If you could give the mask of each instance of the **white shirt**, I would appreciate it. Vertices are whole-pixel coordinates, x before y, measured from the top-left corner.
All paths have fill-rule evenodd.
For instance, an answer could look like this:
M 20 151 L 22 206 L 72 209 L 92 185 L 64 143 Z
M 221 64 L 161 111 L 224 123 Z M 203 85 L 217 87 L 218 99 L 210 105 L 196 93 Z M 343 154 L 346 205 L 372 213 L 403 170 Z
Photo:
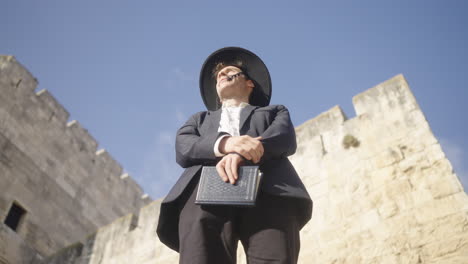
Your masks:
M 224 137 L 233 136 L 240 136 L 240 127 L 239 129 L 240 121 L 240 116 L 241 110 L 249 104 L 243 102 L 238 106 L 231 106 L 224 104 L 222 105 L 220 122 L 218 132 L 225 132 L 230 135 L 224 135 L 217 139 L 214 146 L 214 152 L 216 157 L 220 157 L 225 156 L 219 150 L 219 145 L 221 141 Z

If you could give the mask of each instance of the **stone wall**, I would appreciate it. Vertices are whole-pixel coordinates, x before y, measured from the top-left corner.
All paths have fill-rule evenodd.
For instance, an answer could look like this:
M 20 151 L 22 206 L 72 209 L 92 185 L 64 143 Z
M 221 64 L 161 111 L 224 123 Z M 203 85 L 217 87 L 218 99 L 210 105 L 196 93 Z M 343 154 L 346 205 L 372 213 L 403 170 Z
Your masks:
M 297 153 L 290 158 L 301 176 L 314 201 L 313 218 L 301 232 L 301 244 L 300 263 L 468 263 L 468 198 L 423 115 L 403 76 L 399 75 L 353 98 L 357 116 L 348 121 L 340 107 L 334 107 L 296 128 L 298 144 Z M 83 264 L 92 263 L 138 263 L 142 264 L 159 263 L 173 264 L 178 262 L 178 255 L 162 245 L 155 235 L 156 223 L 160 201 L 156 201 L 141 210 L 138 217 L 130 214 L 99 230 L 94 236 L 78 247 L 83 248 L 82 255 L 67 263 Z M 44 263 L 64 263 L 57 260 L 64 256 L 62 252 L 49 259 Z M 238 263 L 245 263 L 241 245 L 239 246 Z
M 136 212 L 151 200 L 132 179 L 122 172 L 121 167 L 105 150 L 96 150 L 98 143 L 77 121 L 68 122 L 69 114 L 46 90 L 35 92 L 37 80 L 11 56 L 0 56 L 0 218 L 1 222 L 0 247 L 11 244 L 11 234 L 4 231 L 10 228 L 3 224 L 13 202 L 17 203 L 27 211 L 15 234 L 29 247 L 42 256 L 47 256 L 93 232 L 97 229 L 130 212 Z M 31 263 L 24 259 L 10 259 L 14 254 L 0 250 L 0 260 L 9 263 Z
M 420 109 L 403 76 L 399 75 L 354 97 L 353 102 L 357 116 L 347 121 L 340 107 L 335 107 L 296 128 L 299 149 L 291 159 L 306 185 L 315 202 L 312 221 L 302 231 L 303 250 L 301 254 L 302 263 L 355 263 L 468 263 L 468 198 Z
M 301 231 L 302 250 L 299 263 L 468 263 L 468 198 L 423 115 L 403 76 L 399 75 L 354 97 L 356 117 L 347 119 L 340 107 L 334 107 L 296 128 L 298 145 L 297 153 L 290 158 L 301 176 L 314 201 L 313 219 Z M 95 153 L 96 141 L 76 122 L 65 123 L 69 114 L 46 92 L 32 93 L 36 84 L 35 79 L 10 57 L 1 57 L 0 64 L 0 149 L 0 195 L 0 216 L 1 220 L 13 199 L 26 207 L 28 214 L 18 234 L 0 225 L 0 264 L 7 257 L 15 259 L 24 254 L 23 260 L 9 263 L 93 264 L 120 263 L 177 263 L 178 255 L 160 243 L 155 233 L 161 199 L 150 203 L 139 210 L 134 210 L 142 204 L 140 190 L 127 176 L 119 177 L 121 167 L 105 152 Z M 107 225 L 111 218 L 127 212 L 133 212 Z M 245 263 L 240 245 L 238 263 Z M 100 205 L 93 204 L 97 198 L 104 199 Z M 117 201 L 122 206 L 116 209 L 112 201 Z M 101 190 L 94 190 L 94 186 L 102 186 L 108 184 Z M 68 229 L 76 226 L 77 230 L 70 233 Z M 60 244 L 68 246 L 56 251 Z M 89 234 L 92 228 L 97 231 Z M 43 259 L 40 254 L 49 256 Z
M 32 248 L 26 243 L 22 237 L 5 225 L 1 224 L 0 227 L 0 264 L 23 264 L 40 263 L 43 258 L 37 251 Z
M 146 206 L 140 210 L 139 215 L 129 214 L 117 220 L 111 224 L 100 228 L 96 233 L 89 236 L 82 242 L 51 256 L 43 262 L 37 263 L 58 264 L 65 263 L 76 264 L 101 263 L 99 264 L 112 263 L 136 263 L 140 264 L 151 263 L 178 263 L 178 254 L 166 247 L 160 242 L 155 233 L 161 200 L 157 200 Z

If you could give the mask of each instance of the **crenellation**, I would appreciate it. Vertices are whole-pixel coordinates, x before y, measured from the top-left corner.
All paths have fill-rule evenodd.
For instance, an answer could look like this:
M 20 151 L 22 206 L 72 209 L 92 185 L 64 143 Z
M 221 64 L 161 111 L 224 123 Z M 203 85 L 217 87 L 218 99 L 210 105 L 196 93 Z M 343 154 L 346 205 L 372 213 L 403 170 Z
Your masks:
M 79 122 L 75 120 L 68 122 L 66 131 L 71 137 L 70 142 L 74 146 L 76 150 L 80 152 L 84 152 L 95 153 L 98 145 L 97 141 L 89 133 L 87 129 L 83 128 Z
M 325 131 L 329 131 L 341 125 L 348 119 L 343 111 L 339 106 L 335 106 L 329 110 L 320 114 L 316 117 L 296 127 L 296 133 L 298 137 L 303 138 L 312 138 L 315 136 L 319 135 Z
M 412 93 L 406 80 L 402 74 L 400 74 L 368 90 L 353 97 L 353 103 L 357 116 L 366 114 L 373 119 L 386 116 L 387 121 L 390 117 L 395 115 L 395 111 L 400 114 L 419 109 L 419 107 Z
M 152 200 L 140 198 L 144 193 L 132 178 L 128 177 L 124 180 L 119 179 L 123 169 L 106 151 L 96 155 L 98 143 L 78 121 L 67 122 L 70 113 L 45 89 L 35 93 L 38 81 L 11 56 L 0 56 L 0 178 L 2 182 L 0 188 L 0 216 L 4 217 L 9 209 L 12 201 L 17 200 L 28 212 L 18 232 L 24 241 L 43 256 L 48 255 L 78 239 L 84 233 L 88 233 L 120 216 L 136 210 Z M 0 251 L 0 258 L 4 255 Z
M 106 150 L 102 149 L 96 152 L 96 166 L 105 171 L 110 175 L 115 175 L 116 178 L 120 175 L 122 174 L 123 170 L 119 163 L 106 151 Z
M 107 151 L 104 149 L 100 149 L 96 151 L 96 155 L 101 155 Z
M 39 99 L 50 111 L 50 119 L 54 118 L 55 119 L 59 122 L 64 125 L 67 123 L 69 117 L 69 113 L 68 112 L 53 96 L 48 90 L 44 89 L 40 91 L 36 93 L 36 94 Z
M 467 222 L 468 199 L 450 164 L 442 151 L 403 76 L 399 75 L 353 98 L 357 116 L 333 128 L 316 133 L 314 137 L 306 133 L 302 129 L 309 121 L 299 127 L 301 131 L 297 133 L 297 140 L 299 145 L 305 144 L 290 159 L 298 170 L 314 201 L 314 216 L 309 224 L 303 230 L 303 235 L 319 237 L 321 248 L 328 248 L 321 253 L 313 255 L 313 260 L 323 263 L 329 263 L 331 254 L 338 255 L 335 260 L 346 261 L 352 252 L 358 252 L 364 263 L 389 260 L 404 261 L 408 260 L 410 255 L 420 252 L 421 245 L 417 248 L 408 248 L 408 234 L 427 223 L 460 212 L 464 212 L 464 218 L 455 221 Z M 339 139 L 348 136 L 359 142 L 355 147 L 345 148 Z M 334 241 L 337 236 L 339 240 L 349 241 L 349 249 L 338 248 L 325 241 Z M 409 237 L 424 241 L 426 234 L 416 233 Z M 367 238 L 359 237 L 367 229 L 373 232 L 373 236 Z M 437 227 L 442 230 L 451 226 L 438 221 Z M 439 238 L 439 246 L 443 247 L 444 238 Z M 310 252 L 301 253 L 303 257 L 311 256 Z M 350 237 L 353 232 L 360 233 L 354 237 Z M 456 248 L 455 253 L 460 255 L 461 250 Z M 338 228 L 344 224 L 348 226 L 343 229 Z M 327 154 L 319 155 L 324 149 Z M 333 230 L 324 233 L 319 230 Z M 319 143 L 319 137 L 323 144 L 322 148 Z M 309 181 L 310 176 L 316 181 Z M 451 259 L 448 254 L 444 259 Z M 315 148 L 313 152 L 307 148 Z M 377 245 L 373 241 L 381 241 Z
M 121 185 L 124 189 L 125 187 L 125 191 L 122 191 L 122 193 L 126 193 L 130 194 L 133 193 L 137 193 L 141 194 L 139 198 L 144 200 L 143 195 L 144 197 L 144 192 L 140 185 L 136 184 L 136 182 L 132 180 L 131 176 L 127 173 L 120 175 Z M 148 198 L 150 197 L 146 197 L 144 198 Z M 152 201 L 151 199 L 148 201 Z
M 13 56 L 0 55 L 0 86 L 11 89 L 16 92 L 14 93 L 25 95 L 32 95 L 32 93 L 36 88 L 38 84 L 37 79 L 24 67 L 20 63 L 16 61 L 15 57 Z

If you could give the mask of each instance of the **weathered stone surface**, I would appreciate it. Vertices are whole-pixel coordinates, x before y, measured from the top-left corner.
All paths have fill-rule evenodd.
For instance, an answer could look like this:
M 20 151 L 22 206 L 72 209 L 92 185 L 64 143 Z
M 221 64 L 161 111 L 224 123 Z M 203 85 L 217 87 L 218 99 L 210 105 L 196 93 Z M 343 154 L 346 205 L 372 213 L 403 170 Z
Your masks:
M 0 239 L 11 242 L 8 247 L 12 254 L 0 251 L 0 260 L 9 263 L 32 263 L 29 255 L 23 252 L 23 244 L 32 249 L 39 256 L 47 256 L 66 246 L 76 242 L 99 227 L 109 223 L 115 219 L 131 212 L 136 212 L 144 205 L 149 203 L 151 199 L 142 199 L 143 191 L 131 178 L 121 180 L 122 168 L 108 153 L 96 154 L 97 143 L 77 121 L 67 124 L 69 114 L 52 95 L 45 90 L 35 93 L 37 82 L 35 78 L 11 56 L 0 56 L 0 227 L 4 230 L 9 230 L 24 240 L 20 243 L 15 243 L 5 231 L 0 234 Z M 20 204 L 27 211 L 15 233 L 3 223 L 13 202 Z M 16 251 L 12 250 L 13 245 L 18 245 Z
M 42 256 L 39 254 L 24 241 L 23 238 L 6 226 L 2 224 L 0 227 L 0 263 L 7 263 L 24 264 L 37 263 L 42 260 Z
M 314 201 L 313 219 L 301 231 L 301 250 L 299 263 L 468 263 L 468 198 L 450 164 L 432 133 L 402 74 L 353 97 L 357 116 L 348 120 L 340 108 L 336 107 L 297 127 L 298 151 L 290 159 L 301 176 Z M 15 177 L 19 174 L 29 175 L 36 170 L 54 176 L 49 182 L 59 187 L 38 187 L 44 201 L 53 203 L 57 196 L 76 200 L 65 201 L 87 217 L 81 221 L 63 217 L 59 220 L 66 227 L 86 225 L 83 221 L 94 219 L 105 221 L 105 215 L 126 211 L 105 203 L 98 213 L 93 208 L 94 197 L 105 200 L 111 189 L 106 188 L 102 191 L 84 187 L 76 188 L 80 183 L 87 182 L 98 185 L 104 181 L 109 181 L 112 188 L 128 194 L 139 187 L 133 186 L 130 191 L 119 186 L 119 181 L 128 181 L 129 177 L 121 174 L 120 166 L 105 152 L 95 153 L 96 143 L 88 133 L 75 122 L 69 123 L 64 133 L 50 132 L 55 138 L 67 134 L 79 167 L 69 157 L 58 159 L 49 153 L 19 152 L 23 145 L 12 142 L 27 141 L 34 131 L 34 111 L 27 107 L 9 102 L 0 107 L 0 124 L 13 123 L 11 130 L 0 125 L 0 164 L 5 176 L 4 182 L 22 195 L 21 200 L 34 199 L 37 190 L 31 186 L 44 185 L 44 179 L 35 177 Z M 178 263 L 178 254 L 161 244 L 155 234 L 161 199 L 151 203 L 141 209 L 118 219 L 110 224 L 103 226 L 90 235 L 82 234 L 80 241 L 40 261 L 33 249 L 20 247 L 38 239 L 28 238 L 23 242 L 24 232 L 16 236 L 15 252 L 26 251 L 26 257 L 38 263 L 69 263 L 76 264 L 101 263 Z M 32 223 L 28 225 L 29 235 L 41 235 L 40 251 L 47 251 L 47 245 L 53 248 L 66 243 L 67 239 L 40 232 L 41 228 Z M 0 68 L 13 72 L 9 78 L 0 78 L 0 83 L 9 89 L 17 86 L 20 68 L 7 67 L 12 59 L 2 58 Z M 46 120 L 57 107 L 55 101 L 47 99 L 48 109 L 41 114 L 41 120 Z M 10 204 L 0 195 L 0 218 Z M 242 246 L 238 247 L 238 263 L 246 263 Z M 60 153 L 62 146 L 56 142 L 48 142 L 55 153 Z M 43 220 L 60 207 L 50 209 L 44 208 Z M 62 176 L 66 170 L 77 170 L 74 178 Z M 31 133 L 15 134 L 14 129 Z M 30 160 L 29 166 L 16 166 L 18 161 L 25 165 Z M 0 101 L 9 98 L 0 93 Z M 9 237 L 2 234 L 0 243 Z M 90 178 L 101 174 L 106 174 L 98 179 Z M 33 142 L 34 149 L 43 145 Z M 23 78 L 33 85 L 31 77 Z M 41 140 L 48 140 L 47 135 L 41 135 Z M 101 165 L 87 167 L 90 162 Z M 45 157 L 39 160 L 39 153 Z M 15 119 L 23 120 L 20 124 Z
M 468 259 L 468 199 L 449 162 L 445 157 L 402 76 L 398 76 L 354 98 L 358 117 L 347 120 L 338 106 L 305 123 L 297 128 L 299 149 L 291 159 L 297 169 L 314 200 L 314 216 L 301 232 L 302 238 L 301 263 L 466 263 Z M 91 256 L 98 256 L 102 263 L 118 263 L 125 260 L 138 260 L 142 263 L 177 263 L 177 255 L 166 248 L 151 236 L 145 238 L 145 242 L 125 241 L 118 237 L 109 237 L 109 230 L 126 230 L 118 221 L 98 231 L 98 236 L 107 237 L 90 251 Z M 360 143 L 345 147 L 342 139 L 350 136 Z M 246 263 L 242 246 L 238 247 L 238 263 Z M 142 216 L 141 212 L 138 220 L 146 222 L 156 218 L 157 214 Z M 109 248 L 126 248 L 124 251 L 109 253 Z M 119 232 L 121 237 L 130 238 L 126 233 Z
M 328 192 L 324 186 L 317 194 L 312 188 L 310 193 L 315 201 L 314 207 L 325 208 L 314 212 L 314 217 L 320 218 L 319 224 L 313 220 L 306 226 L 302 234 L 319 238 L 320 248 L 308 247 L 307 241 L 302 244 L 301 263 L 444 263 L 468 263 L 465 246 L 468 242 L 468 209 L 468 198 L 429 127 L 404 78 L 400 75 L 357 96 L 353 99 L 358 117 L 344 121 L 343 126 L 333 128 L 333 131 L 321 131 L 320 136 L 330 139 L 326 145 L 327 152 L 324 156 L 299 153 L 290 159 L 298 169 L 308 163 L 317 164 L 320 169 L 328 172 L 328 178 L 321 181 L 328 185 Z M 348 134 L 358 139 L 360 143 L 358 147 L 345 149 L 336 139 Z M 327 241 L 334 242 L 337 238 L 349 244 L 345 249 Z M 298 145 L 307 144 L 309 139 L 298 136 Z M 318 254 L 307 253 L 314 250 L 318 250 Z M 315 177 L 310 173 L 301 176 Z M 335 201 L 330 204 L 323 201 Z

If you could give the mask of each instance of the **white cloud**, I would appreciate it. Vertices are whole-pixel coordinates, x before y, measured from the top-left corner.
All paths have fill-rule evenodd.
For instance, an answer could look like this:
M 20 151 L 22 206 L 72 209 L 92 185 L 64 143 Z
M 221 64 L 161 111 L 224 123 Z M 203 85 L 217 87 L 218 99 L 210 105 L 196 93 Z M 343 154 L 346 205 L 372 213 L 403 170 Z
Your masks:
M 468 169 L 465 165 L 466 157 L 464 150 L 460 146 L 454 142 L 446 138 L 442 138 L 438 140 L 446 156 L 451 163 L 454 170 L 461 182 L 464 187 L 465 191 L 468 190 Z

